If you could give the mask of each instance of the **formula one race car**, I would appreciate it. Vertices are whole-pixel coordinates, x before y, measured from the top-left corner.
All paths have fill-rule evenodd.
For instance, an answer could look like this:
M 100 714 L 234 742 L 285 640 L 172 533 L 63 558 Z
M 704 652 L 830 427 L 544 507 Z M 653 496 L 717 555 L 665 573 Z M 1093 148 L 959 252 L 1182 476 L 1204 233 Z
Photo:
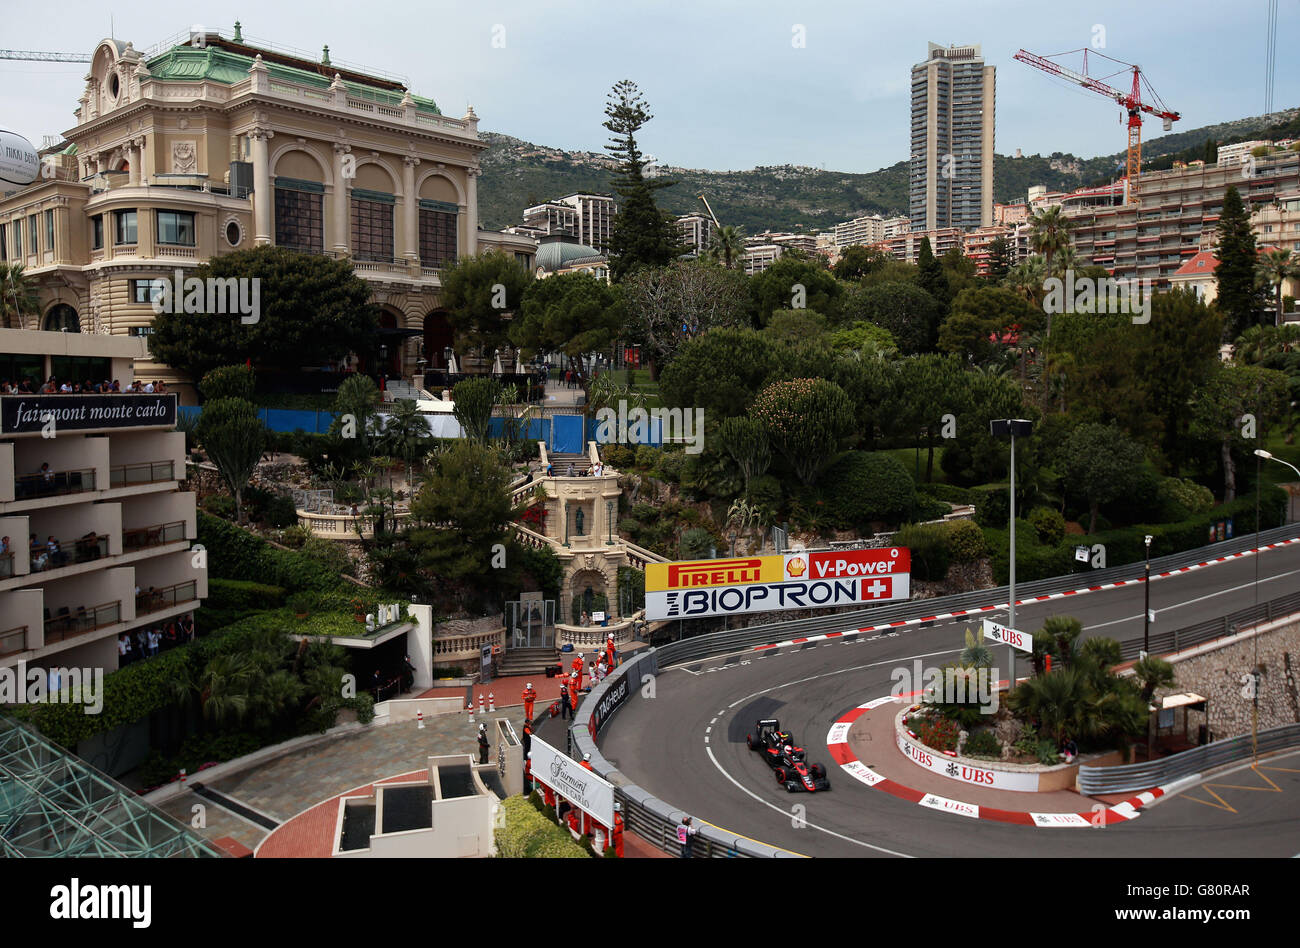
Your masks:
M 812 792 L 830 790 L 824 764 L 807 764 L 804 749 L 795 745 L 792 734 L 781 730 L 778 719 L 761 719 L 756 724 L 757 734 L 748 734 L 745 740 L 749 749 L 760 753 L 761 757 L 773 770 L 777 780 L 789 792 L 803 791 Z

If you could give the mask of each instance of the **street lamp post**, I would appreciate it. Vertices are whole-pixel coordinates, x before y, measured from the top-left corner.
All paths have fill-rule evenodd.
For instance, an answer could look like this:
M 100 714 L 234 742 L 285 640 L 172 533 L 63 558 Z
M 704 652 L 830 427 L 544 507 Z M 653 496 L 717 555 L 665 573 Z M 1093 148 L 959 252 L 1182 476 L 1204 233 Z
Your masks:
M 1145 592 L 1144 617 L 1144 631 L 1142 657 L 1145 658 L 1149 651 L 1150 600 L 1150 547 L 1153 539 L 1153 535 L 1146 535 L 1144 539 L 1146 555 L 1145 576 L 1144 580 Z
M 994 437 L 1010 436 L 1009 543 L 1009 601 L 1008 624 L 1010 628 L 1015 629 L 1015 613 L 1016 599 L 1015 592 L 1016 560 L 1015 537 L 1016 504 L 1015 481 L 1015 438 L 1017 434 L 1028 436 L 1032 431 L 1032 421 L 1023 419 L 990 420 L 990 432 Z M 1008 645 L 1009 674 L 1008 679 L 1008 691 L 1014 688 L 1016 654 L 1014 646 Z

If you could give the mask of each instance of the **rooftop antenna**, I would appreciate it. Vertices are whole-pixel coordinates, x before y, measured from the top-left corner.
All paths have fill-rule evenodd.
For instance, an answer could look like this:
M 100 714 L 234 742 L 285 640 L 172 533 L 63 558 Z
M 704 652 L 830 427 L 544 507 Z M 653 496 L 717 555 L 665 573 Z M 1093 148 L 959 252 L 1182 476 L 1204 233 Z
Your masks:
M 114 15 L 110 14 L 110 38 L 115 40 L 115 30 L 113 16 Z

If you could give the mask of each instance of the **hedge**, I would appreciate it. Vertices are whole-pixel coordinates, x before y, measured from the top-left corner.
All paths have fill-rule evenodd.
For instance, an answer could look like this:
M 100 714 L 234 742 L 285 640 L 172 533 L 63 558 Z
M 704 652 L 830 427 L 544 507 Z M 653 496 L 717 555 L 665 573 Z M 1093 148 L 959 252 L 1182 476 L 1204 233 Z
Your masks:
M 549 820 L 523 795 L 508 797 L 502 804 L 505 811 L 505 827 L 497 829 L 494 836 L 498 857 L 505 858 L 586 858 L 587 852 L 573 840 L 569 832 Z
M 283 587 L 248 581 L 215 578 L 209 580 L 209 596 L 204 602 L 204 609 L 213 608 L 225 610 L 271 610 L 279 608 L 284 605 L 285 591 Z
M 1210 543 L 1209 528 L 1218 521 L 1233 518 L 1235 537 L 1255 531 L 1255 498 L 1253 494 L 1176 523 L 1141 525 L 1102 531 L 1089 535 L 1068 535 L 1054 548 L 1037 543 L 1037 534 L 1029 521 L 1017 520 L 1017 581 L 1027 581 L 1067 574 L 1084 567 L 1073 559 L 1075 545 L 1104 545 L 1107 567 L 1143 562 L 1146 556 L 1144 536 L 1148 534 L 1153 537 L 1150 554 L 1153 559 L 1203 547 Z M 1284 491 L 1275 486 L 1261 491 L 1260 508 L 1262 528 L 1267 529 L 1284 524 L 1288 498 Z M 994 581 L 1003 585 L 1009 578 L 1008 536 L 1005 529 L 985 529 L 993 554 Z
M 210 578 L 273 583 L 291 592 L 306 590 L 326 591 L 353 588 L 342 579 L 338 571 L 300 551 L 280 550 L 246 530 L 225 520 L 199 511 L 198 516 L 198 539 L 208 552 L 208 566 Z
M 954 504 L 968 504 L 973 503 L 972 496 L 972 488 L 962 487 L 950 484 L 936 482 L 926 483 L 917 484 L 916 489 L 918 493 L 927 494 L 939 500 Z

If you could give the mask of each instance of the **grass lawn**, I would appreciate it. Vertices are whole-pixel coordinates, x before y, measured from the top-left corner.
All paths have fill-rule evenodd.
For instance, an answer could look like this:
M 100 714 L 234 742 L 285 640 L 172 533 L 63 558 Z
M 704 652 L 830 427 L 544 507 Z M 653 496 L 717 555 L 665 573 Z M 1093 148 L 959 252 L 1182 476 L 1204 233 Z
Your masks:
M 645 396 L 647 408 L 661 407 L 663 403 L 660 395 L 658 383 L 650 380 L 650 373 L 648 369 L 621 369 L 611 371 L 614 380 Z

